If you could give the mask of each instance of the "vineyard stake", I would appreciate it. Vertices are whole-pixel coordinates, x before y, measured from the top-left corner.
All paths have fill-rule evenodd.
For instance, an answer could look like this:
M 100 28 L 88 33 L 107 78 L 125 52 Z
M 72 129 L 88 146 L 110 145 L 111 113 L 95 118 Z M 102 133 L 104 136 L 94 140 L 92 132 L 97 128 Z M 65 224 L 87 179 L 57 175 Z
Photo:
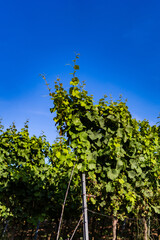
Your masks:
M 88 224 L 88 219 L 87 208 L 86 193 L 86 184 L 85 177 L 85 173 L 82 173 L 82 203 L 83 219 L 83 240 L 89 240 Z

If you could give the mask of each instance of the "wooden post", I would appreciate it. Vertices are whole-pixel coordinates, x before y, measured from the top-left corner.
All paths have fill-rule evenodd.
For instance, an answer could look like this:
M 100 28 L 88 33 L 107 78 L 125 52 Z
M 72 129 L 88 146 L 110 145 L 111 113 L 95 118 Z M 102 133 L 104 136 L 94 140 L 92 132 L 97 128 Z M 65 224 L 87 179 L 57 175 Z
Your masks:
M 148 236 L 146 235 L 148 235 L 148 231 L 147 224 L 145 217 L 143 217 L 144 233 L 144 240 L 148 240 Z
M 116 240 L 117 238 L 116 232 L 117 230 L 117 225 L 118 219 L 114 217 L 113 216 L 112 225 L 113 232 L 113 236 L 112 240 Z
M 150 239 L 150 233 L 151 229 L 150 216 L 148 219 L 148 239 Z
M 89 240 L 88 224 L 88 217 L 87 208 L 86 193 L 86 184 L 85 177 L 85 173 L 82 173 L 82 203 L 83 219 L 83 240 Z

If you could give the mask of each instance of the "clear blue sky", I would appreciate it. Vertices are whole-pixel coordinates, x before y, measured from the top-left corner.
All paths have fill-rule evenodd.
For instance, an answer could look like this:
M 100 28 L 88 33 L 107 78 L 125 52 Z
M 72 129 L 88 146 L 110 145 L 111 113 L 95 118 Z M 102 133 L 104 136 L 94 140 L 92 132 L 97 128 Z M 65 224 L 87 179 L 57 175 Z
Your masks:
M 97 1 L 93 0 L 37 0 L 20 1 L 0 0 L 0 71 L 1 75 L 0 94 L 0 115 L 3 119 L 3 124 L 7 127 L 14 120 L 19 130 L 22 126 L 26 119 L 30 119 L 30 133 L 39 135 L 43 129 L 50 141 L 55 140 L 56 134 L 56 130 L 49 109 L 53 105 L 47 96 L 48 92 L 43 81 L 39 76 L 40 73 L 45 73 L 49 82 L 54 82 L 58 76 L 67 84 L 71 70 L 69 66 L 64 65 L 70 63 L 74 57 L 74 52 L 78 52 L 81 54 L 79 62 L 80 67 L 79 76 L 81 81 L 86 80 L 86 88 L 91 95 L 92 92 L 96 101 L 105 94 L 112 94 L 114 99 L 118 99 L 120 94 L 127 98 L 129 109 L 134 117 L 141 120 L 145 118 L 149 120 L 151 124 L 156 123 L 160 110 L 160 8 L 160 0 L 133 1 L 123 0 L 101 0 Z

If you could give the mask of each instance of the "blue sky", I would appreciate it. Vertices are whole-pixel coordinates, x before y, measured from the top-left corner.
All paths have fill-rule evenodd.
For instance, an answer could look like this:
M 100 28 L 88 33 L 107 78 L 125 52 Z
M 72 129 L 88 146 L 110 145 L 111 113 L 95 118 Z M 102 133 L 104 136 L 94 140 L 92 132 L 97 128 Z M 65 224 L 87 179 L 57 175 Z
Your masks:
M 79 76 L 81 81 L 86 80 L 86 89 L 89 93 L 94 95 L 94 99 L 97 100 L 105 94 L 111 94 L 116 101 L 121 93 L 125 99 L 128 98 L 128 103 L 129 109 L 134 117 L 141 120 L 148 119 L 151 124 L 155 124 L 160 111 L 160 100 L 159 96 L 160 88 L 160 1 L 156 0 L 151 1 L 147 0 L 143 1 L 113 0 L 114 1 L 102 0 L 97 1 L 93 0 L 54 0 L 50 1 L 34 0 L 23 1 L 17 0 L 13 1 L 9 0 L 4 1 L 0 0 L 0 71 L 1 75 L 0 96 L 0 115 L 3 119 L 3 124 L 7 127 L 15 120 L 18 129 L 22 128 L 25 121 L 29 119 L 30 133 L 38 136 L 43 129 L 49 141 L 55 140 L 57 133 L 49 109 L 53 104 L 47 95 L 48 93 L 44 82 L 38 74 L 45 73 L 49 82 L 53 83 L 57 76 L 61 78 L 67 88 L 71 70 L 67 63 L 71 63 L 74 58 L 74 52 L 78 52 L 81 54 L 79 62 L 80 67 Z

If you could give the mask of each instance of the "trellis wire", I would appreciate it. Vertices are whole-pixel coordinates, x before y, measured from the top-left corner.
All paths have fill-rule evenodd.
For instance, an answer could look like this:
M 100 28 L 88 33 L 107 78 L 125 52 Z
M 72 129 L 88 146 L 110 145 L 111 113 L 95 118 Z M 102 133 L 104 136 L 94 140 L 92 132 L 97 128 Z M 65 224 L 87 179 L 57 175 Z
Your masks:
M 136 219 L 131 218 L 131 222 L 129 218 L 127 218 L 123 220 L 125 221 L 120 221 L 117 229 L 118 231 L 118 239 L 124 239 L 126 240 L 131 239 L 138 240 L 143 238 L 143 228 L 142 219 L 137 219 L 137 224 L 135 220 Z M 111 235 L 111 223 L 110 221 L 112 217 L 102 213 L 90 210 L 89 209 L 90 221 L 91 219 L 90 226 L 90 230 L 91 234 L 92 234 L 91 227 L 92 229 L 92 221 L 94 221 L 94 219 L 99 219 L 99 221 L 102 217 L 102 222 L 104 222 L 103 219 L 107 219 L 108 217 L 108 221 L 106 220 L 104 225 L 104 229 L 102 231 L 98 228 L 101 226 L 101 221 L 97 224 L 95 228 L 98 231 L 96 231 L 97 236 L 103 236 L 99 234 L 103 233 L 106 239 L 110 239 Z M 54 224 L 52 227 L 50 221 L 45 220 L 47 221 L 41 222 L 40 223 L 38 233 L 38 237 L 36 238 L 46 239 L 46 234 L 49 234 L 50 239 L 56 239 L 56 232 L 53 233 L 53 226 L 56 228 L 56 222 L 51 222 Z M 75 222 L 75 220 L 74 219 L 72 226 L 69 222 L 69 228 L 67 232 L 71 236 L 67 238 L 62 238 L 68 240 L 80 239 L 79 236 L 81 236 L 82 232 L 82 219 L 80 222 L 81 213 Z M 158 240 L 158 236 L 160 235 L 160 226 L 159 222 L 160 220 L 157 215 L 157 217 L 153 215 L 154 216 L 150 218 L 150 240 Z M 1 222 L 1 239 L 6 239 L 10 239 L 10 235 L 12 234 L 12 228 L 9 221 L 7 228 L 6 227 L 7 221 L 4 222 Z M 35 239 L 35 235 L 36 229 L 35 229 L 31 232 L 32 228 L 28 228 L 28 226 L 24 229 L 23 238 L 25 235 L 26 239 L 33 237 L 33 239 Z M 15 239 L 19 239 L 20 235 L 22 231 L 17 229 L 15 236 Z M 96 214 L 97 218 L 92 219 L 92 213 Z M 2 238 L 2 234 L 5 228 L 6 232 L 5 230 L 5 236 Z M 147 222 L 149 226 L 149 218 Z M 98 239 L 95 235 L 91 235 Z M 71 215 L 71 219 L 72 221 L 72 217 Z M 126 226 L 123 225 L 125 224 Z M 47 227 L 50 226 L 49 228 Z
M 148 217 L 147 222 L 148 227 L 146 228 L 148 229 L 147 233 L 148 239 L 154 239 L 152 238 L 151 238 L 151 219 L 152 218 Z M 88 212 L 104 217 L 112 219 L 115 217 L 113 216 L 109 216 L 105 214 L 93 211 L 93 210 L 88 209 Z M 145 219 L 143 218 L 126 218 L 124 219 L 123 228 L 124 231 L 126 223 L 127 220 L 138 221 L 142 221 Z M 156 220 L 160 221 L 160 219 L 158 218 L 153 218 L 152 220 Z M 140 227 L 141 223 L 140 225 L 137 227 Z M 160 240 L 160 235 L 159 238 Z
M 92 212 L 91 213 L 95 214 L 109 218 L 113 218 L 113 216 L 110 216 L 102 213 L 96 212 L 92 210 L 88 209 L 88 212 Z M 130 220 L 138 220 L 136 219 L 140 220 L 143 220 L 143 218 L 127 218 L 129 217 L 125 218 L 125 219 Z M 160 219 L 156 218 L 152 218 L 156 220 L 160 220 Z
M 37 228 L 35 233 L 34 240 L 37 240 L 39 227 L 40 223 L 40 221 L 38 221 Z
M 6 221 L 6 224 L 3 232 L 2 237 L 3 238 L 7 229 L 9 221 Z
M 60 239 L 59 238 L 61 226 L 63 217 L 64 209 L 66 202 L 69 190 L 71 182 L 72 179 L 75 166 L 76 163 L 75 162 L 71 173 L 71 174 L 70 178 L 66 192 L 64 200 L 62 207 L 61 215 L 58 229 L 57 236 L 56 240 Z
M 83 218 L 83 214 L 82 214 L 79 220 L 79 221 L 76 226 L 70 239 L 71 240 L 72 240 L 81 222 Z

